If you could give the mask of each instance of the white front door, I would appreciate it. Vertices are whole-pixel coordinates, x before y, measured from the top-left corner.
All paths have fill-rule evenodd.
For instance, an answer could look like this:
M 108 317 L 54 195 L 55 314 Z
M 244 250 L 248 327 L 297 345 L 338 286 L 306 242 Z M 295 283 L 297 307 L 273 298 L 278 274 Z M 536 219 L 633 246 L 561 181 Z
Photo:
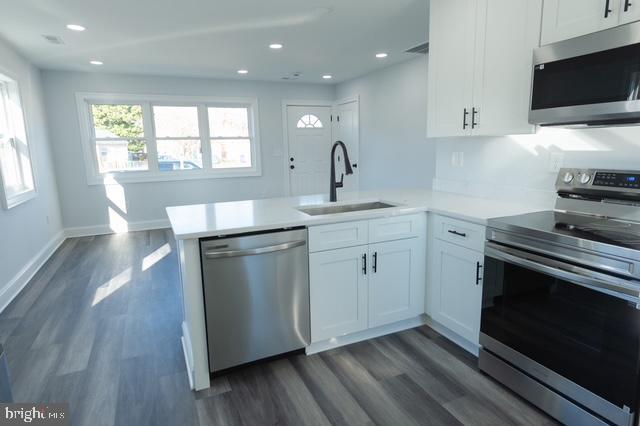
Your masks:
M 325 193 L 329 193 L 330 167 L 330 155 L 332 143 L 331 106 L 287 106 L 288 140 L 289 159 L 288 157 L 290 194 L 293 196 Z
M 334 139 L 339 140 L 344 142 L 347 148 L 349 159 L 353 167 L 353 175 L 345 176 L 343 191 L 357 191 L 359 188 L 359 102 L 356 100 L 340 103 L 336 106 L 336 118 L 333 122 L 334 126 Z M 341 151 L 337 151 L 340 155 L 336 156 L 337 163 L 336 167 L 337 178 L 340 179 L 340 173 L 344 172 L 343 157 Z

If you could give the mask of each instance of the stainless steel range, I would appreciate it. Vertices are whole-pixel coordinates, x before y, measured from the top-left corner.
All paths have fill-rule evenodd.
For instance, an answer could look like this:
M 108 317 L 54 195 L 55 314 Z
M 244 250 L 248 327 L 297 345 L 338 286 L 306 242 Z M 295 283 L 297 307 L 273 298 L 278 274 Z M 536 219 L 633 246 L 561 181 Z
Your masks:
M 480 368 L 565 424 L 607 424 L 628 425 L 637 424 L 640 372 L 640 172 L 631 171 L 562 169 L 556 184 L 558 195 L 555 210 L 489 220 L 487 232 L 480 343 L 482 347 L 479 360 Z

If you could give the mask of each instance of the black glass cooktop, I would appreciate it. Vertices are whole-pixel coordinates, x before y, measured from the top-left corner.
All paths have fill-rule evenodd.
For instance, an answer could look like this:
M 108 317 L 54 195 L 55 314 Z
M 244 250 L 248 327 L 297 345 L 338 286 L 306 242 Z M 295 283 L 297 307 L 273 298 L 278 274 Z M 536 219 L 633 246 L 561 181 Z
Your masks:
M 500 218 L 490 220 L 489 224 L 505 230 L 505 225 L 510 228 L 517 228 L 545 233 L 557 234 L 636 250 L 640 250 L 640 223 L 624 221 L 593 216 L 552 211 L 545 211 Z

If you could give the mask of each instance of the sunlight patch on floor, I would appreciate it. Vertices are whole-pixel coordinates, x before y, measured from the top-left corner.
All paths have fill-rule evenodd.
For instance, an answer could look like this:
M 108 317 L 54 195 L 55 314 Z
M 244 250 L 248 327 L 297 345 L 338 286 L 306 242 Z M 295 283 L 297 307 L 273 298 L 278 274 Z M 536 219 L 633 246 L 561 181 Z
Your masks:
M 157 249 L 153 252 L 143 258 L 142 263 L 142 271 L 146 271 L 171 253 L 171 246 L 166 242 L 164 245 Z
M 130 267 L 120 273 L 103 284 L 96 290 L 92 304 L 92 306 L 95 306 L 108 297 L 130 282 L 132 277 L 132 268 Z

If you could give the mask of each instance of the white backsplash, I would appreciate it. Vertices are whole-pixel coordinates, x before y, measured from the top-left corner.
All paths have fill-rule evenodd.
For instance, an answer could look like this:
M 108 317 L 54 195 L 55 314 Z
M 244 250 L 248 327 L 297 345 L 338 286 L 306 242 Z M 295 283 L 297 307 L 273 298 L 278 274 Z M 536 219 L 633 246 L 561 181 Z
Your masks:
M 498 137 L 448 138 L 437 139 L 436 175 L 433 181 L 433 189 L 487 198 L 529 203 L 551 207 L 555 198 L 555 182 L 558 167 L 629 169 L 640 169 L 640 127 L 609 128 L 576 130 L 572 129 L 542 128 L 534 135 L 519 135 Z

